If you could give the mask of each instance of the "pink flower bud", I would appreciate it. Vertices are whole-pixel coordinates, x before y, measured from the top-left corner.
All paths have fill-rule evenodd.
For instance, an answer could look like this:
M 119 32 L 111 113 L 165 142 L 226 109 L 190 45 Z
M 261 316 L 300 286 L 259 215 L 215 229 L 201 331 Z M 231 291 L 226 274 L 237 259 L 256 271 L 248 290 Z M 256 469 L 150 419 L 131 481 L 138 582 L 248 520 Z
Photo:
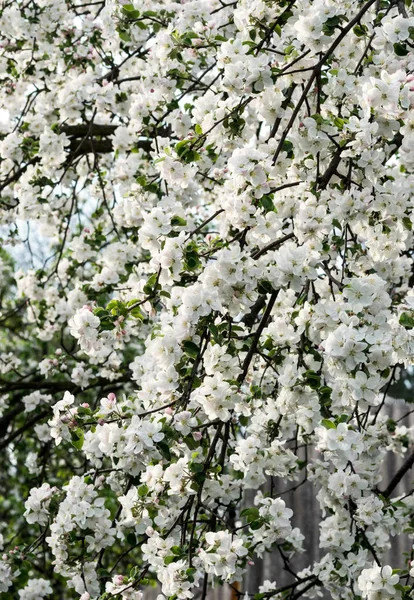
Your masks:
M 116 397 L 115 393 L 111 392 L 112 393 L 109 393 L 107 397 L 110 402 L 114 402 L 116 401 Z
M 194 440 L 199 441 L 202 439 L 202 433 L 200 431 L 196 431 L 192 433 Z
M 82 403 L 81 406 L 86 409 L 87 409 L 91 406 L 87 403 Z
M 173 409 L 171 407 L 167 407 L 164 411 L 164 413 L 168 415 L 172 415 L 173 413 Z
M 98 420 L 98 425 L 103 425 L 105 424 L 105 420 L 101 418 L 99 419 Z

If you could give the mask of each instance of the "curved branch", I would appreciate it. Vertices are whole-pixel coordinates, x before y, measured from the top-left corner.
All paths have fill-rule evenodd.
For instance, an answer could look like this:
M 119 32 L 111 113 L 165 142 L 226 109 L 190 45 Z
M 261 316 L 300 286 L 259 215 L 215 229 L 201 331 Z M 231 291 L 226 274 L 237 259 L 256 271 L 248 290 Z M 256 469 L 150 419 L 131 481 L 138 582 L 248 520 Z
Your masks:
M 406 473 L 413 467 L 414 463 L 414 451 L 411 454 L 397 472 L 392 479 L 385 490 L 381 493 L 384 497 L 389 498 L 391 494 L 398 485 L 403 478 Z

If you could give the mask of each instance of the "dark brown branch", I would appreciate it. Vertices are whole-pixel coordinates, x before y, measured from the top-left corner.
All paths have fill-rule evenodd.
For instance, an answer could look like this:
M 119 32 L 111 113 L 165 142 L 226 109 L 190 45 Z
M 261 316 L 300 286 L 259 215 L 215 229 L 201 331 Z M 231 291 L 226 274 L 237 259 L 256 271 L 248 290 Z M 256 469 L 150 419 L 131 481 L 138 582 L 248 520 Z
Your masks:
M 3 415 L 0 419 L 0 439 L 3 438 L 7 431 L 9 425 L 12 421 L 14 417 L 15 417 L 20 413 L 24 411 L 24 407 L 23 403 L 19 401 L 15 405 L 12 409 Z
M 265 305 L 265 296 L 261 295 L 256 301 L 251 308 L 250 312 L 242 317 L 241 322 L 248 326 L 248 327 L 252 327 L 259 313 Z
M 39 421 L 45 417 L 49 412 L 45 410 L 37 414 L 31 419 L 26 422 L 23 426 L 13 432 L 6 438 L 0 442 L 0 450 L 2 450 L 8 446 L 9 444 L 26 431 L 30 429 Z
M 343 146 L 338 148 L 337 149 L 332 158 L 330 163 L 327 168 L 324 174 L 319 178 L 318 182 L 321 189 L 325 189 L 333 175 L 335 174 L 341 160 L 341 155 L 347 146 Z
M 318 579 L 314 579 L 316 580 L 312 581 L 307 585 L 300 591 L 292 597 L 292 600 L 296 600 L 298 599 L 310 589 L 316 585 L 320 586 L 321 584 Z
M 2 182 L 0 186 L 0 192 L 4 190 L 7 186 L 13 183 L 19 179 L 21 175 L 23 175 L 29 166 L 35 164 L 40 161 L 40 156 L 35 156 L 29 161 L 18 169 L 11 175 Z
M 129 371 L 121 378 L 113 381 L 103 378 L 99 378 L 93 383 L 84 388 L 70 381 L 49 381 L 40 379 L 36 379 L 31 381 L 12 381 L 0 380 L 0 392 L 5 393 L 18 390 L 38 390 L 43 389 L 52 392 L 67 391 L 74 392 L 85 391 L 93 388 L 111 385 L 112 386 L 116 386 L 120 383 L 125 383 L 130 381 L 131 375 Z
M 288 134 L 294 123 L 301 109 L 302 105 L 305 101 L 312 86 L 319 73 L 321 68 L 328 59 L 333 53 L 352 28 L 359 22 L 362 17 L 377 0 L 369 0 L 362 8 L 359 12 L 342 30 L 340 34 L 331 45 L 322 57 L 314 67 L 312 73 L 300 98 L 292 114 L 287 126 L 282 135 L 273 157 L 273 164 L 275 164 L 279 155 L 282 150 L 283 146 Z
M 270 251 L 275 249 L 285 242 L 286 241 L 293 238 L 294 237 L 294 233 L 292 232 L 284 236 L 268 244 L 268 245 L 254 253 L 252 256 L 253 259 L 257 259 L 261 256 Z
M 271 294 L 271 296 L 265 312 L 255 333 L 251 345 L 247 354 L 244 360 L 242 368 L 242 373 L 239 375 L 237 380 L 240 385 L 243 382 L 247 374 L 249 367 L 257 348 L 261 334 L 263 330 L 266 326 L 277 298 L 279 289 Z
M 82 123 L 80 124 L 71 125 L 63 124 L 60 128 L 60 132 L 72 137 L 85 137 L 89 130 L 89 135 L 94 136 L 106 136 L 113 135 L 118 127 L 118 125 L 110 124 Z
M 105 153 L 109 153 L 113 151 L 113 144 L 111 139 L 95 140 L 97 139 L 84 139 L 79 144 L 78 138 L 73 138 L 69 147 L 69 159 L 71 160 L 76 157 L 84 155 L 89 153 L 100 154 Z
M 389 498 L 391 494 L 398 485 L 403 478 L 406 473 L 413 467 L 414 463 L 414 452 L 412 452 L 405 462 L 397 472 L 392 479 L 385 490 L 381 493 L 384 497 Z

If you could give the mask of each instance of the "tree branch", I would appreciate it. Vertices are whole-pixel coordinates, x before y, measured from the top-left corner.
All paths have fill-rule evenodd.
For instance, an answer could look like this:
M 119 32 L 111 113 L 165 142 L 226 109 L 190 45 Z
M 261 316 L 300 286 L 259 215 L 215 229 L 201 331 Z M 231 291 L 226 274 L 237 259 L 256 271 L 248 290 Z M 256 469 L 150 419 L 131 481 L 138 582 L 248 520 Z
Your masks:
M 392 479 L 385 490 L 381 493 L 384 497 L 389 498 L 391 494 L 398 485 L 403 478 L 406 473 L 413 467 L 414 463 L 414 452 L 409 456 L 405 462 L 397 472 Z

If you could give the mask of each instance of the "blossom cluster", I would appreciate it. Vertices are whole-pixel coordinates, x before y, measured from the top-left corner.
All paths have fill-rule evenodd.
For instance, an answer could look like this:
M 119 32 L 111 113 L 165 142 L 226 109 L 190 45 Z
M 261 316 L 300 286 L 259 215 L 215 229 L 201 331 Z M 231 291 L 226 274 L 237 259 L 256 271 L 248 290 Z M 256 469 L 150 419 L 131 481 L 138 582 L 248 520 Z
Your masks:
M 0 251 L 0 449 L 4 451 L 5 523 L 1 522 L 0 592 L 26 600 L 50 597 L 141 600 L 147 586 L 158 586 L 161 600 L 203 599 L 216 582 L 246 593 L 245 579 L 257 559 L 271 552 L 281 561 L 281 577 L 260 586 L 255 600 L 329 596 L 335 600 L 411 598 L 414 584 L 414 554 L 388 565 L 392 537 L 414 541 L 413 492 L 408 473 L 414 462 L 414 429 L 408 422 L 409 402 L 399 401 L 400 419 L 392 416 L 390 392 L 414 360 L 413 226 L 414 188 L 414 17 L 412 2 L 396 0 L 181 0 L 14 1 L 0 3 L 0 233 L 5 246 Z M 298 553 L 307 559 L 307 538 L 296 524 L 291 498 L 306 487 L 314 492 L 322 514 L 312 515 L 313 537 L 319 537 L 320 557 L 311 556 L 302 570 L 295 568 Z M 397 457 L 399 466 L 391 476 L 381 467 L 388 457 Z

